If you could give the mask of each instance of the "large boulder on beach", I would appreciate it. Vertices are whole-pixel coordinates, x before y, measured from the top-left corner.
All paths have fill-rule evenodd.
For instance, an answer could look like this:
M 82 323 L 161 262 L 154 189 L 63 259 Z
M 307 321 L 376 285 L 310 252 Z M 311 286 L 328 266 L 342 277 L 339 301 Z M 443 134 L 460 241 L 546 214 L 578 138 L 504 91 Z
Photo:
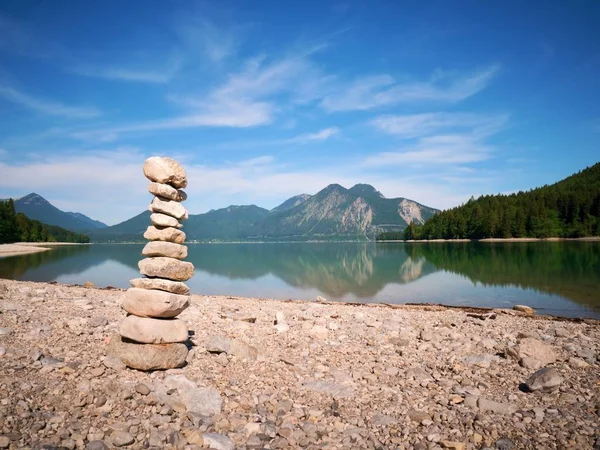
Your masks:
M 153 370 L 164 370 L 182 367 L 185 363 L 188 353 L 188 349 L 186 345 L 182 343 L 156 344 L 141 344 L 124 341 L 120 335 L 116 334 L 111 337 L 106 350 L 107 356 L 114 356 L 118 358 L 127 366 L 135 369 L 148 371 Z
M 188 248 L 183 245 L 175 243 L 163 241 L 151 241 L 146 244 L 142 251 L 142 255 L 150 257 L 154 257 L 161 256 L 184 260 L 188 255 Z
M 151 181 L 159 183 L 168 184 L 175 188 L 185 188 L 187 185 L 187 176 L 185 171 L 181 165 L 176 161 L 167 157 L 150 157 L 145 162 L 143 168 L 144 175 Z
M 525 305 L 514 305 L 513 308 L 513 310 L 529 315 L 535 315 L 535 309 L 529 306 Z
M 149 192 L 154 195 L 162 198 L 171 200 L 179 202 L 187 200 L 187 195 L 184 191 L 176 189 L 170 185 L 161 183 L 151 182 L 149 185 Z
M 557 389 L 564 380 L 556 368 L 552 367 L 546 367 L 538 370 L 533 374 L 529 378 L 525 383 L 528 389 L 533 392 L 536 391 L 548 392 Z
M 140 260 L 138 266 L 142 274 L 151 277 L 156 277 L 165 278 L 176 281 L 185 281 L 192 277 L 194 273 L 194 267 L 192 263 L 166 257 L 151 257 Z
M 163 241 L 176 243 L 180 244 L 184 243 L 186 238 L 186 234 L 182 231 L 176 228 L 172 227 L 163 228 L 161 229 L 154 226 L 149 226 L 143 236 L 146 239 L 153 241 Z
M 522 365 L 523 365 L 527 368 L 535 368 L 535 364 L 539 362 L 539 367 L 548 365 L 556 362 L 558 356 L 551 345 L 546 344 L 535 338 L 527 337 L 520 340 L 517 347 L 517 355 Z
M 225 353 L 236 357 L 241 360 L 253 361 L 257 359 L 258 355 L 258 350 L 254 347 L 241 341 L 218 335 L 214 336 L 211 336 L 206 344 L 207 351 L 214 353 Z
M 189 305 L 189 296 L 176 294 L 159 290 L 149 290 L 137 288 L 129 288 L 126 293 L 122 303 L 123 309 L 129 313 L 141 317 L 170 318 L 175 317 L 185 310 Z
M 179 396 L 182 402 L 185 406 L 188 412 L 195 414 L 206 416 L 210 416 L 221 413 L 222 405 L 223 401 L 220 394 L 215 388 L 199 386 L 196 382 L 190 380 L 183 375 L 170 375 L 164 379 L 164 385 L 169 389 L 176 389 Z
M 119 330 L 121 336 L 139 343 L 154 344 L 184 342 L 188 339 L 188 328 L 185 321 L 178 319 L 160 319 L 141 317 L 131 315 L 122 320 Z
M 186 209 L 181 203 L 169 200 L 163 200 L 155 196 L 150 205 L 150 210 L 155 213 L 162 213 L 173 217 L 178 220 L 184 220 L 188 218 L 188 214 Z
M 182 282 L 158 278 L 138 278 L 130 280 L 130 285 L 135 288 L 157 290 L 164 291 L 184 295 L 190 293 L 190 288 Z

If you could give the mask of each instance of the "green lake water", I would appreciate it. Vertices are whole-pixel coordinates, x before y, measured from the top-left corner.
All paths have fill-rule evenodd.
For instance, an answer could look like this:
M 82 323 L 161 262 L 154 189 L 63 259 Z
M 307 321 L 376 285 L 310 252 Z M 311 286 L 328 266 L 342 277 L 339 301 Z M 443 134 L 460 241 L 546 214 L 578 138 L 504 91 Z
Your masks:
M 285 243 L 259 244 L 189 244 L 189 259 L 196 267 L 196 274 L 188 283 L 193 292 L 202 294 L 313 300 L 319 295 L 331 300 L 354 302 L 411 303 L 429 303 L 506 308 L 518 304 L 530 305 L 542 313 L 566 316 L 600 318 L 600 242 L 534 242 L 530 243 L 435 243 L 425 244 L 381 243 Z M 94 244 L 90 245 L 56 247 L 48 252 L 0 258 L 0 277 L 20 280 L 51 281 L 68 284 L 82 284 L 88 280 L 99 286 L 128 287 L 128 279 L 139 276 L 137 265 L 143 245 Z

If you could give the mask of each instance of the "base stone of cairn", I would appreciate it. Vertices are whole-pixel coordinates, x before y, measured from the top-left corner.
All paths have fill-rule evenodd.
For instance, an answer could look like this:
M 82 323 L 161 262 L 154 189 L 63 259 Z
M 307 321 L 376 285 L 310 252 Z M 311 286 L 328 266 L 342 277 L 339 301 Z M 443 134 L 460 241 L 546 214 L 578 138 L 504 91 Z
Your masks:
M 189 334 L 187 324 L 176 317 L 189 306 L 189 287 L 183 283 L 194 275 L 194 266 L 189 262 L 183 261 L 187 256 L 187 248 L 184 244 L 186 236 L 182 229 L 181 221 L 188 219 L 188 213 L 181 203 L 188 197 L 181 189 L 187 187 L 187 178 L 184 168 L 176 161 L 170 158 L 152 157 L 145 161 L 143 169 L 145 175 L 150 181 L 149 192 L 155 196 L 150 204 L 151 224 L 143 235 L 149 241 L 142 251 L 144 258 L 139 263 L 140 272 L 144 277 L 131 280 L 131 287 L 126 293 L 121 306 L 129 315 L 120 323 L 119 334 L 112 337 L 106 353 L 118 356 L 126 366 L 140 370 L 163 370 L 184 366 L 188 353 L 186 343 Z
M 184 365 L 188 354 L 188 349 L 186 345 L 182 343 L 160 344 L 140 344 L 124 340 L 120 334 L 114 334 L 111 338 L 107 350 L 108 354 L 117 355 L 124 364 L 128 367 L 146 371 L 180 367 Z

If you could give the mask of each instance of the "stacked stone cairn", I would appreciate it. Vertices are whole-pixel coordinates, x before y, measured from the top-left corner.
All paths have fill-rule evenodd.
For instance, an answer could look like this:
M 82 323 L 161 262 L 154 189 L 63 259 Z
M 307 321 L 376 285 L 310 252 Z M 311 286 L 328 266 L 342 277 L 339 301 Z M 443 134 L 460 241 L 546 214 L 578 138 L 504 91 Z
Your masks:
M 187 256 L 187 248 L 184 244 L 186 237 L 180 222 L 188 218 L 188 213 L 181 203 L 188 197 L 181 189 L 187 186 L 186 172 L 178 162 L 170 158 L 152 157 L 146 160 L 143 169 L 145 175 L 150 181 L 149 192 L 155 196 L 149 208 L 152 213 L 150 217 L 151 224 L 143 235 L 148 241 L 141 254 L 146 257 L 139 262 L 140 273 L 146 277 L 131 280 L 131 288 L 127 290 L 121 307 L 129 314 L 121 323 L 119 331 L 120 336 L 115 336 L 110 343 L 113 352 L 129 367 L 141 370 L 169 369 L 183 366 L 189 350 L 185 343 L 188 339 L 188 328 L 186 322 L 176 317 L 189 306 L 189 288 L 183 283 L 192 277 L 194 270 L 193 264 L 183 261 Z

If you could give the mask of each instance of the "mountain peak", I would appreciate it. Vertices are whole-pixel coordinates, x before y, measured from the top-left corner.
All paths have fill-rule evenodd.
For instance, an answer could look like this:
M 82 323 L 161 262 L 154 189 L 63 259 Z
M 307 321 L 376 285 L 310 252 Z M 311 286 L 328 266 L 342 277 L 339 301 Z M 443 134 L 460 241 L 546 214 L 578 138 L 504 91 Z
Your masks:
M 30 193 L 18 199 L 20 202 L 28 204 L 32 204 L 43 205 L 50 204 L 47 200 L 38 194 L 36 193 Z
M 358 183 L 348 191 L 356 195 L 367 196 L 376 196 L 381 198 L 385 198 L 382 193 L 378 191 L 372 186 L 368 184 L 362 184 Z
M 345 188 L 339 184 L 335 183 L 333 184 L 331 184 L 325 187 L 321 192 L 326 192 L 326 193 L 338 191 L 344 192 L 347 189 Z
M 80 213 L 67 213 L 57 208 L 44 198 L 36 193 L 31 193 L 15 201 L 15 208 L 16 212 L 25 214 L 30 219 L 34 219 L 46 224 L 60 227 L 72 231 L 84 231 L 92 229 L 106 227 L 106 224 L 92 219 Z
M 272 209 L 271 212 L 274 213 L 279 212 L 286 211 L 295 207 L 307 200 L 312 196 L 308 194 L 301 194 L 290 198 L 278 206 Z

